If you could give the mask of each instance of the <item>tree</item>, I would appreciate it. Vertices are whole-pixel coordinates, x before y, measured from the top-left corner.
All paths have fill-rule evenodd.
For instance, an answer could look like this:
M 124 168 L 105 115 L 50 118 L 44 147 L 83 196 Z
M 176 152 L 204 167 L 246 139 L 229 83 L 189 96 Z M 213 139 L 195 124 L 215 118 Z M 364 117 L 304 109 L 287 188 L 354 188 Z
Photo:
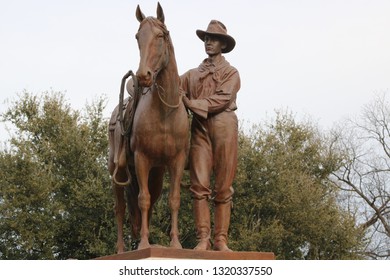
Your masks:
M 310 123 L 300 124 L 296 123 L 291 115 L 278 112 L 274 122 L 267 125 L 265 129 L 256 126 L 252 131 L 250 137 L 240 134 L 240 155 L 239 168 L 235 186 L 235 195 L 231 237 L 233 243 L 232 248 L 240 250 L 271 251 L 275 253 L 278 259 L 354 259 L 360 257 L 359 252 L 362 245 L 362 232 L 354 226 L 355 219 L 337 205 L 337 191 L 330 183 L 328 178 L 331 173 L 336 170 L 340 159 L 338 155 L 329 151 L 325 145 L 325 140 Z
M 334 141 L 334 146 L 344 153 L 344 159 L 340 169 L 332 172 L 336 184 L 339 184 L 344 195 L 343 206 L 356 216 L 356 221 L 359 227 L 366 232 L 366 236 L 368 243 L 364 251 L 367 257 L 375 259 L 390 259 L 390 253 L 390 159 L 390 105 L 386 99 L 386 95 L 376 98 L 370 103 L 364 107 L 361 116 L 356 120 L 346 120 L 337 128 L 333 131 Z
M 64 94 L 58 92 L 44 93 L 39 96 L 24 92 L 2 116 L 3 120 L 11 123 L 15 128 L 15 134 L 11 136 L 8 147 L 0 152 L 0 259 L 65 259 L 70 258 L 87 259 L 113 252 L 115 236 L 114 218 L 112 208 L 112 193 L 106 164 L 107 152 L 107 131 L 106 122 L 103 118 L 104 99 L 97 100 L 92 105 L 86 106 L 85 115 L 71 109 L 69 104 L 65 101 Z
M 2 116 L 3 121 L 10 122 L 15 128 L 15 133 L 0 154 L 0 259 L 87 259 L 114 253 L 115 249 L 116 233 L 111 185 L 107 165 L 107 122 L 102 116 L 105 100 L 100 98 L 81 112 L 72 110 L 62 93 L 52 92 L 38 96 L 24 92 Z M 336 182 L 329 180 L 329 175 L 335 173 L 342 164 L 344 154 L 337 149 L 337 145 L 328 146 L 325 138 L 309 123 L 296 123 L 290 114 L 278 113 L 275 120 L 263 126 L 256 125 L 249 134 L 241 131 L 239 137 L 239 163 L 235 182 L 229 246 L 236 251 L 274 251 L 278 259 L 359 259 L 365 231 L 356 225 L 360 218 L 339 206 L 339 187 Z M 183 248 L 194 248 L 196 241 L 192 211 L 191 193 L 184 187 L 189 185 L 188 172 L 185 172 L 183 182 L 179 223 Z M 151 242 L 167 246 L 169 227 L 168 187 L 166 185 L 162 196 L 155 206 L 151 224 Z
M 256 124 L 248 134 L 241 130 L 239 137 L 239 163 L 234 188 L 233 208 L 229 238 L 229 246 L 235 251 L 270 251 L 275 253 L 278 259 L 357 259 L 362 257 L 360 253 L 363 245 L 363 231 L 355 225 L 355 217 L 338 205 L 338 190 L 329 179 L 330 174 L 339 167 L 343 156 L 335 150 L 328 148 L 326 140 L 311 123 L 297 124 L 291 115 L 277 112 L 276 120 L 262 127 Z M 169 245 L 169 210 L 165 191 L 156 205 L 151 228 L 151 241 L 164 245 Z M 182 188 L 182 196 L 179 221 L 180 225 L 182 244 L 184 248 L 193 248 L 196 244 L 191 197 L 187 188 Z M 183 186 L 189 184 L 188 174 L 184 174 Z M 213 207 L 210 213 L 213 217 Z

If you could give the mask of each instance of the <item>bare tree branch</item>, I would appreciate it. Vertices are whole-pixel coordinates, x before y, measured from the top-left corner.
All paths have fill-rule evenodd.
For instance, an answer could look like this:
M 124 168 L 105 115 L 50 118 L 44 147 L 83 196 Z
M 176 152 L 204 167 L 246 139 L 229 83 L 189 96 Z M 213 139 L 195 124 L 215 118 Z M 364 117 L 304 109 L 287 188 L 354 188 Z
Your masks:
M 384 96 L 377 98 L 365 107 L 360 119 L 344 123 L 339 132 L 334 133 L 337 137 L 337 143 L 332 144 L 344 152 L 345 158 L 339 170 L 333 174 L 336 181 L 335 184 L 339 189 L 352 198 L 346 201 L 355 205 L 355 207 L 347 206 L 348 209 L 358 209 L 358 221 L 361 228 L 365 230 L 368 235 L 369 245 L 366 249 L 366 255 L 372 258 L 390 258 L 390 252 L 385 249 L 390 243 L 390 123 L 390 106 Z

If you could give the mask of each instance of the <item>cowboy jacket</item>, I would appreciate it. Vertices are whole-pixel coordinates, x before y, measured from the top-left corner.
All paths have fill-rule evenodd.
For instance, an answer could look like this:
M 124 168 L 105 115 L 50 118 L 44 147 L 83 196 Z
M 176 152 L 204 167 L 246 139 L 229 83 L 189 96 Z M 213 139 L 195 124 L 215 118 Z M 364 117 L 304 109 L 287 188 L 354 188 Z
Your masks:
M 187 107 L 193 112 L 206 120 L 210 115 L 217 114 L 223 111 L 233 111 L 237 109 L 236 100 L 237 93 L 240 88 L 240 78 L 238 70 L 230 65 L 222 55 L 218 62 L 210 63 L 206 59 L 196 68 L 189 70 L 181 76 L 181 87 L 188 99 L 186 103 Z

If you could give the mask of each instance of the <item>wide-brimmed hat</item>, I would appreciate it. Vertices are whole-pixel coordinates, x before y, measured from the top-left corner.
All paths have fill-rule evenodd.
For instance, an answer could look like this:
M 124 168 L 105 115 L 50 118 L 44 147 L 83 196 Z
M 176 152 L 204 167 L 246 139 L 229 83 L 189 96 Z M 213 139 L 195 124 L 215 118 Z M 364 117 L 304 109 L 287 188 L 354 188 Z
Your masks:
M 225 25 L 219 21 L 217 20 L 211 20 L 208 26 L 206 31 L 198 30 L 196 30 L 196 34 L 203 42 L 206 35 L 210 35 L 220 37 L 225 39 L 226 43 L 226 48 L 222 49 L 222 53 L 227 53 L 234 49 L 236 43 L 234 39 L 234 38 L 227 34 L 227 30 Z

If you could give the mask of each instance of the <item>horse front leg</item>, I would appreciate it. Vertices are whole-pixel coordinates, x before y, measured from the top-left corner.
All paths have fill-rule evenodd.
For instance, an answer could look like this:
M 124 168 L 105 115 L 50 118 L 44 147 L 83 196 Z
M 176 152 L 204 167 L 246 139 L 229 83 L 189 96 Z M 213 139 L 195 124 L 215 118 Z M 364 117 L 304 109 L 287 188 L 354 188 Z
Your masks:
M 148 248 L 150 247 L 149 238 L 149 211 L 151 204 L 151 197 L 148 186 L 148 180 L 150 169 L 151 169 L 150 164 L 146 157 L 139 153 L 135 153 L 134 157 L 135 163 L 135 167 L 139 186 L 138 205 L 140 209 L 141 213 L 141 223 L 140 238 L 140 242 L 138 246 L 138 250 Z
M 171 237 L 170 246 L 174 248 L 183 249 L 179 239 L 178 219 L 178 215 L 180 206 L 180 186 L 185 164 L 185 155 L 184 153 L 178 156 L 176 160 L 171 163 L 169 167 L 170 179 L 170 183 L 169 202 L 171 213 L 171 224 L 170 239 Z

